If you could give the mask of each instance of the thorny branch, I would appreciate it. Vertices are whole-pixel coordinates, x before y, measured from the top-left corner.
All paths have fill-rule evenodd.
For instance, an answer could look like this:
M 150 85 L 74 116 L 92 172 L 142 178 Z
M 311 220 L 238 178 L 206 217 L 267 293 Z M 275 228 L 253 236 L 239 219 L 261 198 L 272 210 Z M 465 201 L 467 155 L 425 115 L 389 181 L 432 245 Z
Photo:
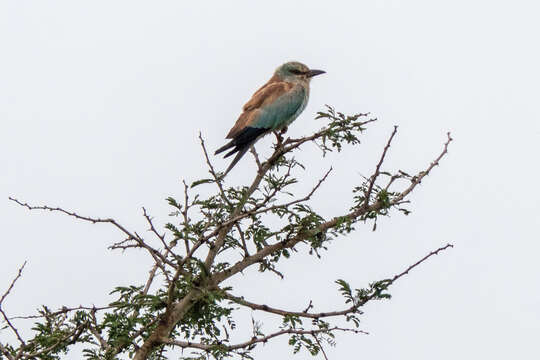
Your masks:
M 201 133 L 199 133 L 199 138 L 200 142 L 206 161 L 208 168 L 209 166 L 209 171 L 218 187 L 221 196 L 224 201 L 230 206 L 232 206 L 232 205 L 227 196 L 224 189 L 223 190 L 222 178 L 218 177 L 210 160 L 209 157 L 205 144 L 204 140 Z
M 429 174 L 433 169 L 434 167 L 439 165 L 439 163 L 442 159 L 448 152 L 448 146 L 453 140 L 449 131 L 447 134 L 447 140 L 444 145 L 443 150 L 439 155 L 430 165 L 427 169 L 421 172 L 411 179 L 411 183 L 409 187 L 400 193 L 400 195 L 396 198 L 395 203 L 397 203 L 404 199 L 408 194 L 412 192 L 417 185 L 421 183 L 422 179 L 429 175 Z
M 288 334 L 309 335 L 313 335 L 321 333 L 329 333 L 333 331 L 353 332 L 359 334 L 370 334 L 361 330 L 347 328 L 333 327 L 326 329 L 305 330 L 297 329 L 289 329 L 278 331 L 269 335 L 261 337 L 256 337 L 241 343 L 230 345 L 220 345 L 225 350 L 231 351 L 239 349 L 245 348 L 258 343 L 264 343 L 273 338 Z M 210 350 L 215 347 L 215 345 L 211 345 L 181 341 L 169 339 L 163 339 L 162 343 L 178 346 L 184 348 L 193 348 L 203 350 Z
M 184 190 L 184 206 L 182 210 L 182 214 L 184 222 L 184 227 L 185 225 L 186 227 L 189 222 L 189 218 L 188 213 L 190 207 L 189 202 L 189 198 L 188 187 L 187 183 L 183 180 Z M 187 238 L 184 238 L 185 248 L 186 254 L 190 254 L 190 249 L 189 242 Z
M 320 318 L 333 317 L 346 315 L 350 313 L 357 312 L 360 307 L 373 298 L 373 294 L 369 296 L 363 301 L 343 310 L 312 313 L 305 311 L 300 312 L 287 310 L 271 307 L 265 304 L 257 304 L 246 300 L 242 297 L 238 297 L 223 291 L 224 297 L 236 303 L 250 308 L 254 310 L 258 310 L 283 316 L 291 315 L 305 318 L 320 319 Z M 424 262 L 432 256 L 436 255 L 440 252 L 453 247 L 452 243 L 444 246 L 432 251 L 400 273 L 390 279 L 384 280 L 387 284 L 388 287 L 400 278 L 408 274 L 410 271 Z
M 136 236 L 125 228 L 112 218 L 104 218 L 106 219 L 98 218 L 93 218 L 85 216 L 78 215 L 77 213 L 69 211 L 59 207 L 39 206 L 32 206 L 28 204 L 11 197 L 8 197 L 8 199 L 30 210 L 45 210 L 53 212 L 59 212 L 78 219 L 93 223 L 110 223 L 121 231 L 130 239 L 136 239 Z
M 256 163 L 258 171 L 260 171 L 262 167 L 258 154 L 254 146 L 251 146 L 250 149 L 250 151 L 252 154 Z
M 0 300 L 0 307 L 13 288 L 15 284 L 22 275 L 22 270 L 23 272 L 25 265 L 26 267 L 27 262 L 25 261 L 22 266 L 18 269 L 18 272 L 15 278 L 13 279 L 8 288 L 1 297 Z
M 369 206 L 370 201 L 373 188 L 377 179 L 380 174 L 380 170 L 383 163 L 385 159 L 387 152 L 390 147 L 392 141 L 397 132 L 398 127 L 394 126 L 393 132 L 391 134 L 390 138 L 389 138 L 381 156 L 374 172 L 369 181 L 369 185 L 365 193 L 365 199 L 364 206 Z
M 276 307 L 271 307 L 265 304 L 257 304 L 246 300 L 242 297 L 238 297 L 225 292 L 224 295 L 226 298 L 236 303 L 250 308 L 254 310 L 258 310 L 283 316 L 291 315 L 305 318 L 318 319 L 328 317 L 342 316 L 347 314 L 358 310 L 358 306 L 352 306 L 346 309 L 339 311 L 331 311 L 314 313 L 310 313 L 306 311 L 300 311 L 302 312 L 275 308 Z
M 4 301 L 7 297 L 13 288 L 15 284 L 20 278 L 25 267 L 27 263 L 26 260 L 18 270 L 18 272 L 14 279 L 11 282 L 8 288 L 0 298 L 0 312 L 5 322 L 15 335 L 23 348 L 27 345 L 22 338 L 17 328 L 13 324 L 10 320 L 2 307 Z
M 43 318 L 47 316 L 55 316 L 67 314 L 71 312 L 82 310 L 94 311 L 101 311 L 111 309 L 115 307 L 111 306 L 105 306 L 99 307 L 91 306 L 93 307 L 87 306 L 83 306 L 81 305 L 76 307 L 68 307 L 64 306 L 60 309 L 56 311 L 50 312 L 46 315 L 36 315 L 20 316 L 16 316 L 10 317 L 11 320 L 20 319 L 38 319 Z

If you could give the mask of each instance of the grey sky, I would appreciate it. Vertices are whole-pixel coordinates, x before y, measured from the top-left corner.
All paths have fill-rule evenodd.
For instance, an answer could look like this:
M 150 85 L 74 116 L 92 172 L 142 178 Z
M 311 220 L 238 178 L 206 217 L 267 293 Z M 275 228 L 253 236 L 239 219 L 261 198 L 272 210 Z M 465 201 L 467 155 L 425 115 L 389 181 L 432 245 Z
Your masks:
M 319 198 L 329 216 L 349 207 L 350 188 L 372 170 L 394 123 L 400 127 L 387 164 L 390 169 L 420 170 L 440 152 L 448 130 L 455 140 L 446 159 L 412 196 L 411 216 L 395 215 L 379 223 L 376 233 L 366 227 L 334 244 L 321 260 L 298 256 L 284 265 L 289 271 L 285 281 L 248 273 L 247 288 L 237 288 L 238 294 L 277 305 L 304 308 L 311 298 L 321 311 L 342 303 L 333 280 L 344 277 L 355 287 L 395 274 L 431 250 L 451 241 L 455 248 L 430 260 L 392 288 L 393 300 L 366 307 L 363 327 L 371 336 L 338 336 L 338 346 L 327 350 L 331 359 L 366 357 L 382 359 L 537 358 L 540 317 L 539 253 L 540 196 L 537 189 L 538 165 L 540 65 L 538 3 L 533 1 L 274 1 L 270 2 L 94 1 L 0 1 L 0 135 L 2 250 L 0 289 L 4 289 L 24 259 L 29 262 L 22 279 L 5 305 L 11 314 L 28 314 L 41 304 L 52 306 L 107 303 L 107 293 L 116 285 L 133 283 L 149 270 L 143 253 L 111 253 L 105 248 L 121 236 L 113 229 L 81 223 L 50 213 L 30 213 L 6 200 L 11 195 L 36 204 L 60 206 L 93 216 L 114 217 L 131 228 L 145 229 L 140 208 L 144 205 L 161 223 L 169 221 L 165 197 L 181 194 L 181 178 L 191 181 L 207 174 L 196 138 L 201 130 L 211 150 L 218 147 L 250 95 L 285 61 L 297 60 L 328 72 L 312 81 L 310 105 L 289 131 L 292 137 L 307 134 L 321 125 L 312 118 L 327 103 L 346 113 L 369 112 L 381 119 L 367 130 L 362 147 L 320 159 L 316 146 L 306 146 L 301 155 L 311 169 L 303 177 L 311 185 L 333 164 L 334 176 L 321 190 Z M 251 178 L 254 166 L 248 156 L 230 173 L 229 184 L 243 184 Z M 273 359 L 291 354 L 284 340 L 265 345 L 259 359 Z M 271 138 L 258 142 L 259 152 L 267 154 Z M 215 164 L 224 169 L 229 162 L 216 158 Z M 295 358 L 312 358 L 307 353 Z

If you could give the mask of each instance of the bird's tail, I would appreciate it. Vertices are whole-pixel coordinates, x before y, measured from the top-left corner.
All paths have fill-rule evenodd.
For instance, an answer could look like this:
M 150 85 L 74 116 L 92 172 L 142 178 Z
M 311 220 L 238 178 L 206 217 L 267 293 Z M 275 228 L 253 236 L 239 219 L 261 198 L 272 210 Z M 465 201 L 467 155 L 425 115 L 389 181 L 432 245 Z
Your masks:
M 215 151 L 215 155 L 229 149 L 234 148 L 224 155 L 224 158 L 226 158 L 236 153 L 237 153 L 235 157 L 227 169 L 224 175 L 226 175 L 238 162 L 245 154 L 247 151 L 260 137 L 265 135 L 270 130 L 261 128 L 254 128 L 248 127 L 243 130 L 233 139 L 222 147 Z
M 229 142 L 215 151 L 214 155 L 216 155 L 230 148 L 235 146 L 235 141 L 234 139 Z
M 227 156 L 231 155 L 236 151 L 238 151 L 237 155 L 235 157 L 226 170 L 224 174 L 224 176 L 228 174 L 229 172 L 238 162 L 245 154 L 249 148 L 255 141 L 252 141 L 254 142 L 250 144 L 246 146 L 245 146 L 241 149 L 233 151 L 226 155 Z

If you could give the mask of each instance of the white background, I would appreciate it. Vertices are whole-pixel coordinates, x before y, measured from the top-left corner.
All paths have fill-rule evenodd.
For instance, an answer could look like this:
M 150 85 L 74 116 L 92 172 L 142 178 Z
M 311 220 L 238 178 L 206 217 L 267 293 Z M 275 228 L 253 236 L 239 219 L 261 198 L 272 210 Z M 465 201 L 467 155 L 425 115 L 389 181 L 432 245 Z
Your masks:
M 428 261 L 390 289 L 394 299 L 367 306 L 361 327 L 371 335 L 339 335 L 337 348 L 326 348 L 330 359 L 376 358 L 381 359 L 537 359 L 540 328 L 539 235 L 538 165 L 540 64 L 538 8 L 536 1 L 273 1 L 269 2 L 97 1 L 0 1 L 0 210 L 1 214 L 0 289 L 5 289 L 21 264 L 28 259 L 24 275 L 4 305 L 11 315 L 31 314 L 39 305 L 102 305 L 112 300 L 107 294 L 115 286 L 141 282 L 149 269 L 146 254 L 111 252 L 106 248 L 122 235 L 108 226 L 85 224 L 57 214 L 29 212 L 7 200 L 10 195 L 32 203 L 66 207 L 90 216 L 115 218 L 131 229 L 146 230 L 140 207 L 145 206 L 161 225 L 169 220 L 166 196 L 181 196 L 181 178 L 189 182 L 208 175 L 196 137 L 201 130 L 210 149 L 218 148 L 249 97 L 284 61 L 297 60 L 328 73 L 313 79 L 310 104 L 289 130 L 289 136 L 303 136 L 321 127 L 313 115 L 327 103 L 346 113 L 370 112 L 380 120 L 369 126 L 361 146 L 322 159 L 316 146 L 306 146 L 300 155 L 310 169 L 298 176 L 310 187 L 332 164 L 336 170 L 315 199 L 325 216 L 337 215 L 350 207 L 350 189 L 372 170 L 394 123 L 400 126 L 386 168 L 419 171 L 440 152 L 448 130 L 455 137 L 448 156 L 414 193 L 411 216 L 397 214 L 379 223 L 376 233 L 367 226 L 335 242 L 321 260 L 300 254 L 285 263 L 286 280 L 250 273 L 235 289 L 236 294 L 271 305 L 303 310 L 311 298 L 319 311 L 343 307 L 334 279 L 345 278 L 356 288 L 397 273 L 430 251 L 451 241 L 456 247 Z M 254 165 L 248 155 L 227 178 L 228 185 L 244 185 L 253 177 Z M 258 348 L 257 359 L 289 358 L 291 350 L 284 339 Z M 271 137 L 257 143 L 260 154 L 268 155 Z M 216 158 L 215 165 L 224 170 L 229 161 Z M 1 331 L 0 342 L 11 338 Z M 303 352 L 296 359 L 312 358 Z

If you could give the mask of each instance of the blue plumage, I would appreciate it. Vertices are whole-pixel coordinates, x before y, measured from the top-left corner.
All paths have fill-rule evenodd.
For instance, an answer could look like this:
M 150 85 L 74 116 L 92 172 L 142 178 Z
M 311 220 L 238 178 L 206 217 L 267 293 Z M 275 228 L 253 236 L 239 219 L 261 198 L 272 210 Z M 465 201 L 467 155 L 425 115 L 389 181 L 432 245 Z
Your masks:
M 272 130 L 277 130 L 292 123 L 305 108 L 308 101 L 308 95 L 302 86 L 296 85 L 289 91 L 283 94 L 273 102 L 262 107 L 257 117 L 250 126 L 258 128 L 264 128 Z

